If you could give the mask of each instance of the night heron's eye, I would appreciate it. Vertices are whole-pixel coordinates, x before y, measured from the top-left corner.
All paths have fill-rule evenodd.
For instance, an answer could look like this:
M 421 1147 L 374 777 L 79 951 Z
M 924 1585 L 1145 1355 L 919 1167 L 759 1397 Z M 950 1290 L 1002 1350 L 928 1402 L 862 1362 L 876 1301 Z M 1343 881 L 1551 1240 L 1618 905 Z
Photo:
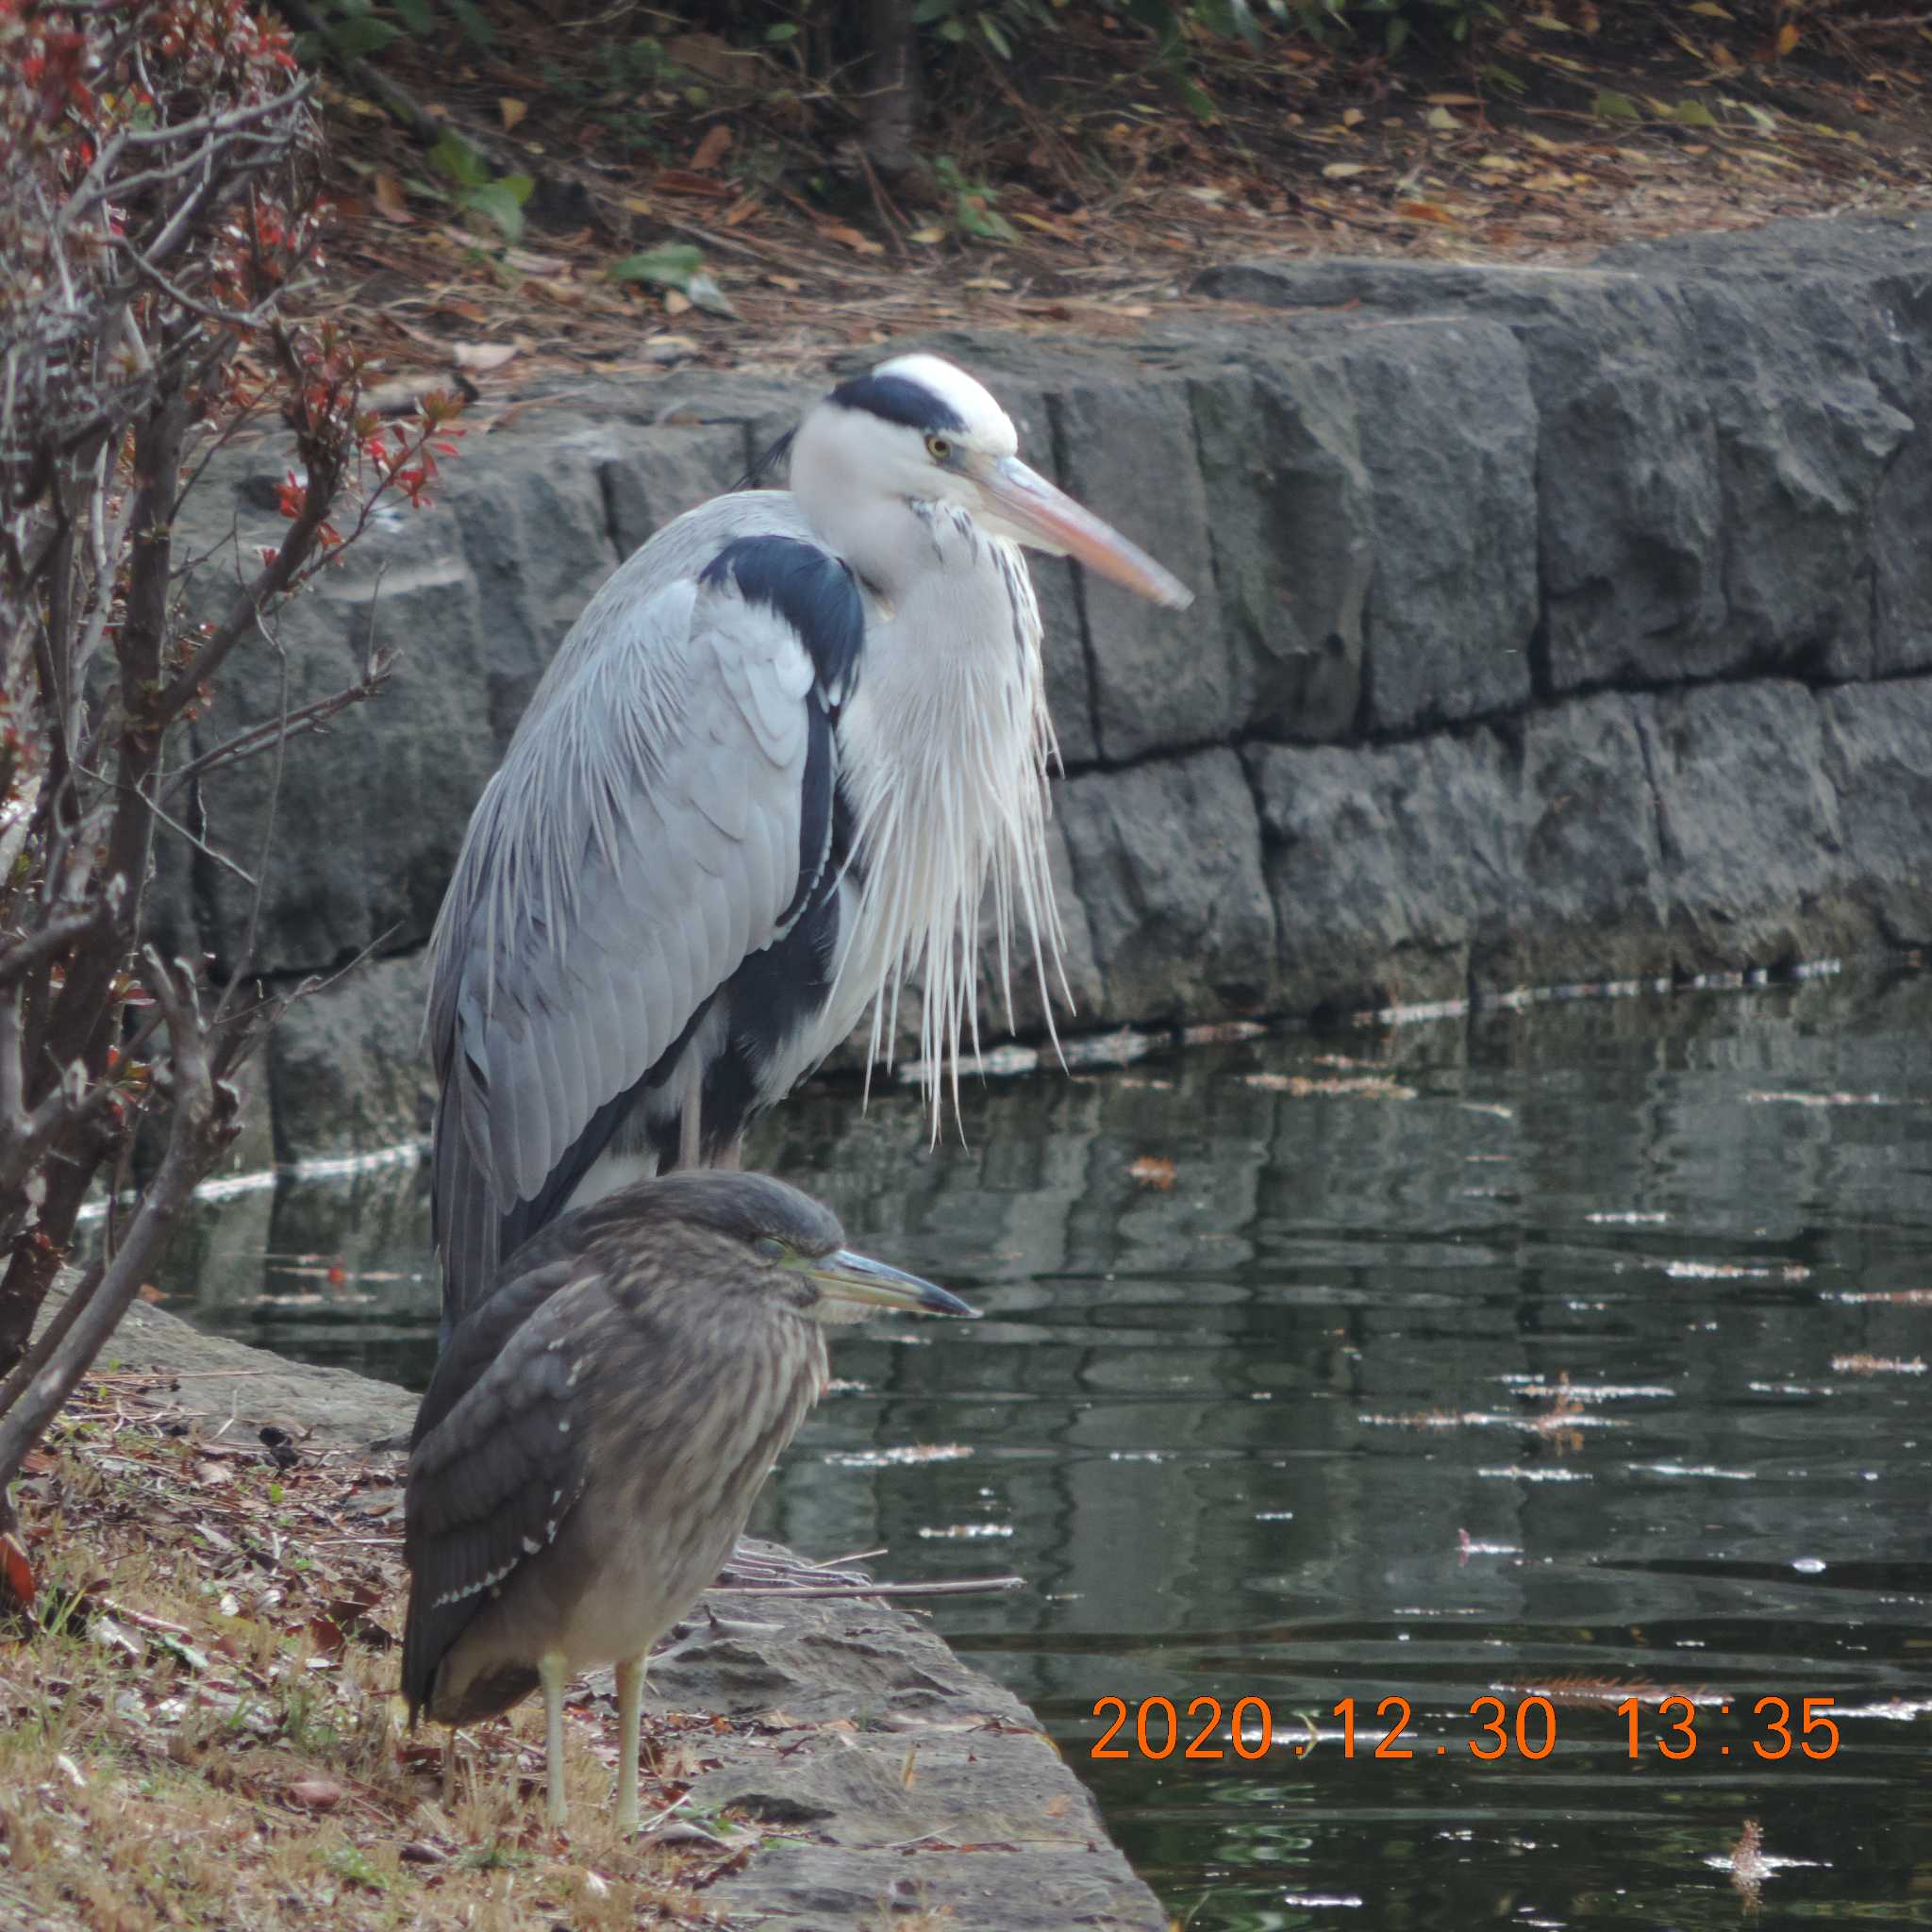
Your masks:
M 952 452 L 952 443 L 948 438 L 938 434 L 929 434 L 925 439 L 925 446 L 930 456 L 937 461 L 942 462 L 948 459 Z
M 788 1255 L 787 1243 L 777 1238 L 770 1235 L 759 1237 L 754 1243 L 755 1250 L 762 1257 L 774 1261 L 782 1261 Z

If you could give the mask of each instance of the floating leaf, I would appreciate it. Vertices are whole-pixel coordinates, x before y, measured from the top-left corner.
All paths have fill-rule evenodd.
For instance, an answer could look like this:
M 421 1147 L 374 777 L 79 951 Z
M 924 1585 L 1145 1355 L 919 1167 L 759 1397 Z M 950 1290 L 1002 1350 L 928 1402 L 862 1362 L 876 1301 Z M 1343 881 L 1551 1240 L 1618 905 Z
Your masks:
M 1687 101 L 1679 104 L 1673 109 L 1672 118 L 1680 125 L 1702 127 L 1714 127 L 1719 125 L 1710 111 L 1702 102 Z
M 1601 118 L 1637 122 L 1643 118 L 1640 109 L 1628 97 L 1616 92 L 1605 90 L 1597 92 L 1593 102 L 1593 111 Z
M 1333 179 L 1342 179 L 1354 177 L 1367 172 L 1367 163 L 1339 162 L 1324 166 L 1322 171 L 1324 177 Z
M 505 131 L 513 130 L 528 114 L 528 103 L 517 98 L 505 96 L 498 99 L 499 113 Z
M 1775 42 L 1775 53 L 1778 58 L 1787 57 L 1794 50 L 1800 40 L 1800 29 L 1794 22 L 1787 21 L 1779 29 Z

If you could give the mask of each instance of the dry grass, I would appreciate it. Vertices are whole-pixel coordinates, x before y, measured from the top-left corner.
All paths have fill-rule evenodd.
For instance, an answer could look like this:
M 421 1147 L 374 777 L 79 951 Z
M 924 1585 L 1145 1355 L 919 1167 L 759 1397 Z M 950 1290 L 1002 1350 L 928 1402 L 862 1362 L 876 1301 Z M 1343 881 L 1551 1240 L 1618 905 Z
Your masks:
M 542 1827 L 541 1712 L 534 1705 L 465 1736 L 463 1762 L 445 1795 L 441 1736 L 407 1734 L 393 1687 L 404 1580 L 393 1531 L 394 1473 L 341 1457 L 314 1458 L 280 1473 L 258 1445 L 218 1441 L 127 1378 L 106 1377 L 71 1409 L 22 1484 L 21 1510 L 41 1586 L 32 1615 L 0 1626 L 0 1924 L 139 1932 L 168 1926 L 253 1928 L 518 1928 L 561 1923 L 587 1932 L 640 1925 L 722 1925 L 702 1888 L 747 1856 L 757 1840 L 721 1822 L 647 1850 L 620 1840 L 608 1824 L 616 1726 L 607 1700 L 583 1698 L 571 1709 L 568 1789 L 575 1827 L 566 1837 Z M 644 1757 L 646 1811 L 676 1807 L 718 1724 L 691 1718 L 648 1730 Z

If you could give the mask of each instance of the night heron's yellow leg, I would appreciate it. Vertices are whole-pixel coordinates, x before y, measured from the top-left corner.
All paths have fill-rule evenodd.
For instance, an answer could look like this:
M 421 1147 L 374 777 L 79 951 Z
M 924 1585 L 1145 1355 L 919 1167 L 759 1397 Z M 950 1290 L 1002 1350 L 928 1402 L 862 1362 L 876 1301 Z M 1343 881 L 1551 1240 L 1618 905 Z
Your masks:
M 644 1658 L 639 1657 L 618 1663 L 615 1670 L 620 1719 L 620 1752 L 615 1821 L 620 1834 L 628 1835 L 636 1831 L 640 1821 L 639 1790 L 639 1765 L 641 1699 L 645 1679 Z
M 562 1828 L 567 1823 L 563 1758 L 563 1694 L 567 1679 L 566 1660 L 562 1653 L 552 1651 L 541 1656 L 538 1666 L 545 1714 L 546 1746 L 546 1822 L 552 1828 Z

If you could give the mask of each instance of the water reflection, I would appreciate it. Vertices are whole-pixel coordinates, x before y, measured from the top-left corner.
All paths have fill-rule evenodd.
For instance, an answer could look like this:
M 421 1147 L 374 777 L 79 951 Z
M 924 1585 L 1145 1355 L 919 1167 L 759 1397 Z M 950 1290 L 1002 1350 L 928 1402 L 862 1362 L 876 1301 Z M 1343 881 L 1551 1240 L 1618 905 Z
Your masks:
M 1932 1923 L 1919 1849 L 1932 1796 L 1924 1740 L 1932 1242 L 1932 981 L 1903 979 L 1511 1011 L 1411 1029 L 1203 1050 L 1097 1077 L 1044 1076 L 968 1094 L 965 1137 L 931 1148 L 911 1096 L 803 1095 L 768 1124 L 755 1158 L 831 1199 L 858 1244 L 962 1290 L 988 1312 L 972 1329 L 872 1330 L 841 1344 L 837 1372 L 860 1385 L 823 1406 L 765 1498 L 760 1525 L 818 1555 L 886 1544 L 901 1575 L 1024 1571 L 1025 1597 L 948 1604 L 942 1626 L 1037 1707 L 1094 1786 L 1129 1854 L 1192 1927 L 1738 1924 L 1755 1884 L 1758 1924 L 1791 1915 Z M 421 1174 L 245 1197 L 202 1216 L 175 1274 L 210 1324 L 289 1351 L 421 1382 L 434 1344 Z M 1191 1699 L 1265 1699 L 1274 1740 L 1250 1762 L 1218 1731 L 1219 1758 L 1091 1761 L 1097 1700 L 1159 1695 L 1185 1720 Z M 1557 1740 L 1547 1757 L 1473 1757 L 1473 1700 L 1549 1692 Z M 1842 1742 L 1830 1757 L 1764 1759 L 1752 1705 L 1836 1697 Z M 1668 1760 L 1656 1703 L 1674 1690 L 1698 1699 L 1697 1754 Z M 970 1448 L 945 1461 L 867 1466 L 857 1451 L 904 1441 Z M 1374 1757 L 1389 1697 L 1407 1701 L 1409 1758 Z M 1335 1706 L 1356 1699 L 1357 1756 L 1343 1757 Z M 1642 1718 L 1636 1761 L 1616 1703 L 1634 1694 Z

